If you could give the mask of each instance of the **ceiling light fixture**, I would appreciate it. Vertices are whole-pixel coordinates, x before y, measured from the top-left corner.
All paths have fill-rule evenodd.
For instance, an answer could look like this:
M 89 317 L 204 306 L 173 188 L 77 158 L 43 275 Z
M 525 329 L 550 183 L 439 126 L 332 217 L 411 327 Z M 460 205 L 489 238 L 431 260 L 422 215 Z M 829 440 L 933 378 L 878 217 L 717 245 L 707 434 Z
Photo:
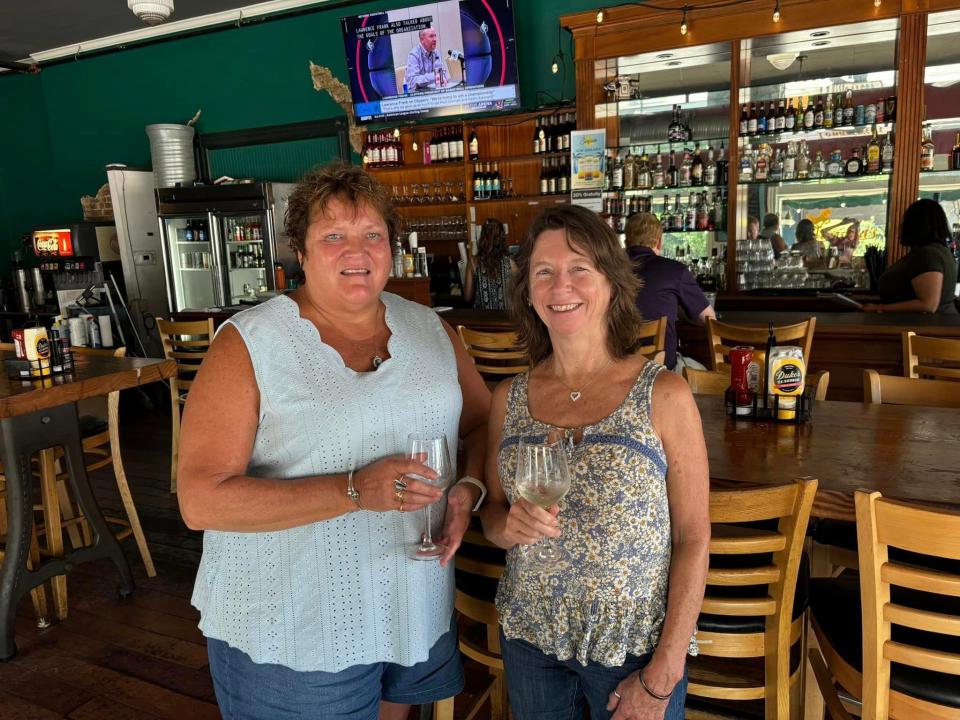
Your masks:
M 830 32 L 826 30 L 819 30 L 810 33 L 810 36 L 816 38 L 829 36 Z
M 660 53 L 655 56 L 656 60 L 657 59 L 665 60 L 663 59 L 669 59 L 673 57 L 673 53 L 665 52 L 664 53 Z
M 780 71 L 783 71 L 789 68 L 798 57 L 798 53 L 785 53 L 771 54 L 766 56 L 767 61 L 775 68 Z
M 128 0 L 127 4 L 129 9 L 144 23 L 150 26 L 158 25 L 166 21 L 174 10 L 174 0 Z
M 685 36 L 688 31 L 687 18 L 687 14 L 688 8 L 684 7 L 680 27 L 680 31 L 681 35 Z
M 781 1 L 777 0 L 776 3 L 772 18 L 774 23 L 779 23 L 781 19 L 781 15 L 780 2 Z

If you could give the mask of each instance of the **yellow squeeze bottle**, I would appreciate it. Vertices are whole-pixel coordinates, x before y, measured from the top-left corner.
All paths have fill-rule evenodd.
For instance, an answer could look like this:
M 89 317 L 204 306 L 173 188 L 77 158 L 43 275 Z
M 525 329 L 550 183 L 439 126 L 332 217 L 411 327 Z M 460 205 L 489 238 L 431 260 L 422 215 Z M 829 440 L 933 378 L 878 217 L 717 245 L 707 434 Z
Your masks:
M 769 370 L 769 394 L 779 396 L 777 407 L 777 419 L 786 420 L 795 419 L 796 415 L 797 397 L 803 393 L 805 384 L 805 365 L 801 348 L 780 346 L 772 349 L 770 355 L 767 359 Z

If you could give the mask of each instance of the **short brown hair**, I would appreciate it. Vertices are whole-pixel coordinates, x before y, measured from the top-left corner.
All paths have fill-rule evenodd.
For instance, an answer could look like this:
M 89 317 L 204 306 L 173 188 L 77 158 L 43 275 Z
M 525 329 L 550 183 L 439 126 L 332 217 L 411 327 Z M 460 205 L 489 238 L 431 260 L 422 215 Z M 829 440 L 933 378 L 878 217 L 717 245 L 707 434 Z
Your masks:
M 529 303 L 529 278 L 531 257 L 540 235 L 547 230 L 565 230 L 568 245 L 573 249 L 586 255 L 611 284 L 612 292 L 607 314 L 608 334 L 608 348 L 613 357 L 622 358 L 632 353 L 638 345 L 638 333 L 642 319 L 635 302 L 640 282 L 633 272 L 629 261 L 612 230 L 593 212 L 576 204 L 549 208 L 541 212 L 532 222 L 516 256 L 517 271 L 511 284 L 511 312 L 519 331 L 519 340 L 534 363 L 539 363 L 552 353 L 552 346 L 546 326 Z
M 332 199 L 338 198 L 356 208 L 364 204 L 380 214 L 388 229 L 388 239 L 392 242 L 400 228 L 400 218 L 393 205 L 387 190 L 378 180 L 358 166 L 352 166 L 338 161 L 328 165 L 314 167 L 303 176 L 289 197 L 285 220 L 285 229 L 291 249 L 295 252 L 305 254 L 306 233 L 311 221 L 311 213 L 316 206 L 322 213 Z
M 625 226 L 626 243 L 628 247 L 641 246 L 649 248 L 655 248 L 663 233 L 662 223 L 655 215 L 645 212 L 639 212 L 630 217 Z

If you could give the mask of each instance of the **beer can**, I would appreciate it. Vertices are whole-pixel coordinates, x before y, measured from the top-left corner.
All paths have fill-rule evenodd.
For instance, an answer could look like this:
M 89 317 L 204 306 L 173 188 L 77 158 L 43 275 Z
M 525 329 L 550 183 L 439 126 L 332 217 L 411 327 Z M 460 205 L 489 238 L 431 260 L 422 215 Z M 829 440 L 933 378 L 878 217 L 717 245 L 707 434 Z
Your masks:
M 865 124 L 865 109 L 864 105 L 860 104 L 855 106 L 854 125 L 861 125 Z
M 11 330 L 11 334 L 15 347 L 15 354 L 17 359 L 25 359 L 26 355 L 24 340 L 24 334 L 23 329 L 18 328 Z
M 731 379 L 730 386 L 735 395 L 736 415 L 746 415 L 750 413 L 752 401 L 748 376 L 748 369 L 754 358 L 754 348 L 749 346 L 737 346 L 732 349 L 729 356 L 731 371 Z

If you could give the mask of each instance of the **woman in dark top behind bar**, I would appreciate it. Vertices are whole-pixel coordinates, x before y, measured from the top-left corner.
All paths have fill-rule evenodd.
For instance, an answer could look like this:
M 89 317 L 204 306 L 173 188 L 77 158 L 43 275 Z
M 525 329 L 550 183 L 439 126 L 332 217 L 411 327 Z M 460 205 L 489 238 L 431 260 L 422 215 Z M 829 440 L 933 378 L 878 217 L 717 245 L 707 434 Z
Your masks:
M 493 217 L 484 222 L 478 243 L 477 254 L 469 258 L 465 272 L 464 299 L 472 303 L 475 310 L 500 310 L 509 309 L 506 290 L 512 270 L 512 262 L 509 255 L 506 232 L 503 223 Z
M 901 230 L 901 243 L 909 248 L 907 255 L 888 268 L 879 279 L 880 304 L 864 304 L 863 309 L 867 312 L 921 312 L 945 314 L 958 314 L 954 300 L 958 269 L 957 261 L 952 255 L 946 244 L 951 234 L 945 213 L 939 203 L 929 199 L 920 199 L 908 207 L 904 214 Z
M 662 227 L 660 221 L 651 213 L 637 213 L 630 218 L 625 229 L 628 256 L 634 264 L 635 272 L 643 282 L 637 298 L 637 305 L 644 320 L 656 320 L 663 316 L 668 317 L 664 365 L 671 370 L 675 368 L 677 352 L 677 336 L 676 323 L 679 304 L 690 319 L 699 324 L 704 324 L 707 317 L 715 317 L 715 312 L 689 270 L 681 262 L 661 257 L 662 243 Z

